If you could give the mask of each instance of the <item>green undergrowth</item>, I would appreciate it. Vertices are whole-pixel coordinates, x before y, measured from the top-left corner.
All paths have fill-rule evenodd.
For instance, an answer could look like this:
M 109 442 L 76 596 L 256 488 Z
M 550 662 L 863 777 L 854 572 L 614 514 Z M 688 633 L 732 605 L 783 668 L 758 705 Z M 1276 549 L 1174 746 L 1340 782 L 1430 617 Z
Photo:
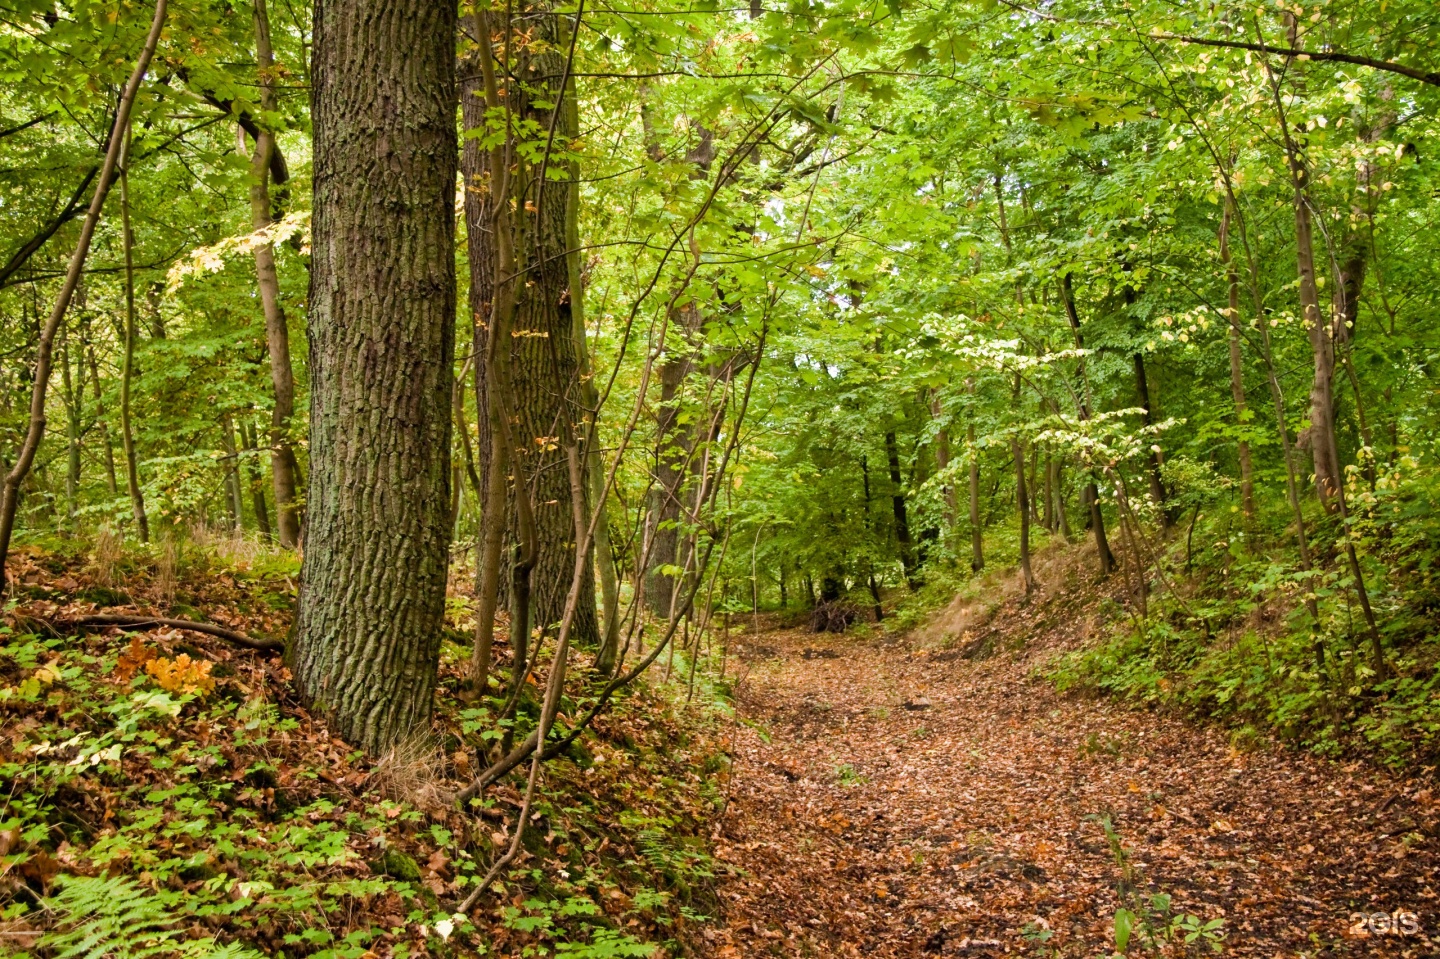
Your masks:
M 718 711 L 684 705 L 663 688 L 633 687 L 566 754 L 547 763 L 525 834 L 523 852 L 466 916 L 454 911 L 513 835 L 528 764 L 462 813 L 451 798 L 480 768 L 496 734 L 484 708 L 458 699 L 468 649 L 445 643 L 433 735 L 374 763 L 331 735 L 297 701 L 282 661 L 170 629 L 125 636 L 56 628 L 65 619 L 97 608 L 79 596 L 108 582 L 149 612 L 193 605 L 238 628 L 284 636 L 290 607 L 271 596 L 287 575 L 269 558 L 243 563 L 191 544 L 167 572 L 150 553 L 96 561 L 91 554 L 30 549 L 21 563 L 23 592 L 7 609 L 0 645 L 0 955 L 51 957 L 225 956 L 230 957 L 536 956 L 583 957 L 683 955 L 688 937 L 715 912 L 709 833 L 726 758 L 718 745 Z M 594 685 L 580 674 L 562 705 L 561 728 L 586 711 Z
M 1272 736 L 1327 755 L 1365 755 L 1393 768 L 1433 767 L 1440 759 L 1440 579 L 1440 517 L 1434 480 L 1406 471 L 1403 463 L 1369 485 L 1357 474 L 1350 486 L 1353 537 L 1377 627 L 1379 652 L 1366 623 L 1344 548 L 1345 527 L 1333 517 L 1306 516 L 1317 568 L 1307 573 L 1294 563 L 1291 529 L 1248 531 L 1234 503 L 1213 504 L 1210 518 L 1175 530 L 1163 557 L 1164 576 L 1153 576 L 1148 615 L 1140 616 L 1136 602 L 1116 612 L 1111 632 L 1096 644 L 1060 655 L 1041 671 L 1062 690 L 1089 691 L 1221 722 L 1232 728 L 1235 745 L 1243 747 Z M 1307 597 L 1315 600 L 1318 621 L 1306 610 Z M 1269 513 L 1282 515 L 1283 504 L 1273 504 Z

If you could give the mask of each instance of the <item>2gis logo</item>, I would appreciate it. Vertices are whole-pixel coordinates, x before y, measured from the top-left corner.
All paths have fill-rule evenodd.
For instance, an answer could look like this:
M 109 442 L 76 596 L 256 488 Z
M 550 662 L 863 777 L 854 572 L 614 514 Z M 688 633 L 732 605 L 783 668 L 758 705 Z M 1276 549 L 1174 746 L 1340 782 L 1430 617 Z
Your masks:
M 1389 913 L 1383 912 L 1368 913 L 1354 912 L 1348 916 L 1348 934 L 1353 937 L 1388 936 L 1410 936 L 1419 934 L 1422 928 L 1416 913 L 1401 908 Z

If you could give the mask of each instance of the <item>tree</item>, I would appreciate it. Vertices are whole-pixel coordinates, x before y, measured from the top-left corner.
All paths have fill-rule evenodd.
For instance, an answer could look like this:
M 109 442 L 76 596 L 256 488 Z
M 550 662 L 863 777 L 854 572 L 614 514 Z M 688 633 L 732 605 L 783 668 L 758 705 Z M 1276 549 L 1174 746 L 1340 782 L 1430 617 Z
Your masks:
M 454 6 L 353 0 L 322 0 L 315 5 L 312 110 L 315 144 L 313 255 L 309 324 L 311 359 L 309 521 L 294 647 L 291 653 L 297 686 L 342 736 L 376 754 L 423 728 L 431 712 L 448 567 L 452 364 L 455 296 L 453 203 L 456 171 L 454 40 Z
M 520 663 L 528 657 L 531 625 L 549 633 L 561 619 L 574 567 L 577 540 L 565 450 L 572 436 L 585 432 L 588 360 L 583 335 L 577 335 L 576 314 L 583 310 L 569 241 L 576 229 L 571 164 L 560 154 L 577 133 L 567 28 L 546 2 L 516 9 L 513 20 L 496 13 L 476 13 L 472 26 L 479 39 L 462 99 L 468 141 L 461 160 L 465 179 L 477 408 L 480 412 L 479 472 L 486 478 L 482 506 L 482 555 L 477 581 L 483 604 L 509 598 L 511 609 L 511 644 Z M 573 634 L 578 645 L 598 645 L 593 566 L 586 566 Z M 475 656 L 477 679 L 488 668 L 489 618 L 482 604 Z M 496 68 L 516 81 L 489 94 L 484 87 L 483 70 Z M 542 43 L 515 43 L 512 33 L 523 25 Z M 589 457 L 579 463 L 587 492 Z
M 43 437 L 47 420 L 46 401 L 51 370 L 53 347 L 78 286 L 109 189 L 114 181 L 120 154 L 127 137 L 131 113 L 140 87 L 159 41 L 166 16 L 167 0 L 157 0 L 151 25 L 133 70 L 121 93 L 110 129 L 104 161 L 96 187 L 62 285 L 48 319 L 39 334 L 26 433 L 14 463 L 6 474 L 0 499 L 0 596 L 7 588 L 5 565 L 16 521 L 22 484 L 28 476 Z

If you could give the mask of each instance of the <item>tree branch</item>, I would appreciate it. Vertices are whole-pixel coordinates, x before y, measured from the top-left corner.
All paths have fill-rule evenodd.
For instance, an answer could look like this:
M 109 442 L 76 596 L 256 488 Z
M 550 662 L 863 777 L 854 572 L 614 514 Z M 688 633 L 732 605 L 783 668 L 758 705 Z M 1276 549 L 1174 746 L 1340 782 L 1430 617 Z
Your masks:
M 1363 66 L 1408 77 L 1430 85 L 1440 86 L 1440 71 L 1429 71 L 1385 60 L 1336 51 L 1327 52 L 1277 47 L 1259 43 L 1214 39 L 1164 33 L 1153 33 L 1148 35 L 1153 39 L 1184 42 L 1204 46 L 1251 51 L 1322 62 L 1337 62 Z

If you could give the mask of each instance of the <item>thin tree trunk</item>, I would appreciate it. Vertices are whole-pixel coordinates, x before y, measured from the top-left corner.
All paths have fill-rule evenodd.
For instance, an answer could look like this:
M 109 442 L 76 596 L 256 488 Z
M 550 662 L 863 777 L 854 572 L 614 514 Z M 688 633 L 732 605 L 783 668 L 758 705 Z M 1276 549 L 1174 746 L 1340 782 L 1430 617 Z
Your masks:
M 112 441 L 101 388 L 97 361 L 93 345 L 87 340 L 85 344 L 86 357 L 89 370 L 93 397 L 96 409 L 96 424 L 100 430 L 102 450 L 106 469 L 107 488 L 112 497 L 118 496 L 118 479 Z
M 941 404 L 938 391 L 932 390 L 930 399 L 932 417 L 941 424 L 937 429 L 935 443 L 935 456 L 937 472 L 943 473 L 949 468 L 951 455 L 949 430 L 943 424 L 944 411 Z M 953 483 L 947 481 L 943 488 L 946 507 L 945 519 L 947 528 L 945 538 L 953 547 L 953 537 L 958 525 L 958 501 L 957 492 Z
M 1342 482 L 1334 429 L 1334 394 L 1335 342 L 1334 331 L 1322 315 L 1315 272 L 1313 230 L 1309 192 L 1308 168 L 1293 135 L 1281 97 L 1279 79 L 1267 68 L 1290 175 L 1292 190 L 1300 305 L 1312 349 L 1313 375 L 1310 397 L 1310 426 L 1302 439 L 1312 452 L 1317 496 L 1327 513 L 1337 510 L 1336 492 Z M 1292 38 L 1299 28 L 1295 17 L 1287 12 Z
M 280 290 L 272 243 L 257 243 L 254 250 L 257 279 L 266 323 L 266 338 L 274 396 L 270 429 L 271 469 L 279 542 L 282 547 L 294 549 L 300 542 L 302 518 L 297 501 L 298 465 L 289 434 L 294 405 L 295 385 L 290 353 L 287 321 L 280 299 Z M 251 163 L 250 201 L 253 227 L 258 232 L 272 226 L 272 213 L 269 178 L 272 154 L 277 148 L 273 131 L 261 124 Z M 274 65 L 266 0 L 254 0 L 257 65 L 261 106 L 267 116 L 276 110 L 274 87 Z
M 136 320 L 133 251 L 133 232 L 129 210 L 128 163 L 130 131 L 127 127 L 123 146 L 120 179 L 122 224 L 122 239 L 125 269 L 125 324 L 121 386 L 121 422 L 122 444 L 126 462 L 127 490 L 131 505 L 132 517 L 141 542 L 149 543 L 149 523 L 139 479 L 132 420 L 132 394 L 136 332 Z
M 1110 549 L 1096 483 L 1092 476 L 1088 476 L 1082 491 L 1082 501 L 1088 509 L 1089 524 L 1095 540 L 1102 577 L 1107 577 L 1113 572 L 1115 564 L 1113 553 Z M 1083 336 L 1074 297 L 1071 275 L 1067 272 L 1062 275 L 1060 283 L 1062 300 L 1071 329 L 1076 349 L 1083 349 Z M 1081 420 L 1089 420 L 1093 403 L 1084 356 L 1078 362 L 1080 377 L 1084 393 L 1079 403 Z
M 261 537 L 267 541 L 271 540 L 273 535 L 267 500 L 264 491 L 264 484 L 258 460 L 258 453 L 255 427 L 248 416 L 242 418 L 239 425 L 243 448 L 246 454 L 245 459 L 257 529 Z
M 65 483 L 66 507 L 65 527 L 71 532 L 75 531 L 78 508 L 78 498 L 81 475 L 81 404 L 83 400 L 84 379 L 81 371 L 78 392 L 71 368 L 70 336 L 61 342 L 60 362 L 62 375 L 62 399 L 65 410 L 67 465 Z
M 1057 521 L 1055 513 L 1055 494 L 1054 481 L 1056 460 L 1048 453 L 1044 456 L 1043 481 L 1043 508 L 1042 523 L 1045 530 L 1053 535 L 1057 528 Z
M 1233 217 L 1232 203 L 1227 195 L 1220 233 L 1220 255 L 1226 269 L 1228 298 L 1227 305 L 1229 364 L 1232 398 L 1235 406 L 1238 428 L 1244 429 L 1248 418 L 1246 394 L 1244 386 L 1239 312 L 1240 278 L 1234 263 L 1230 245 L 1230 229 Z M 1249 443 L 1242 437 L 1237 442 L 1237 453 L 1241 477 L 1241 489 L 1242 507 L 1247 523 L 1253 524 L 1256 519 L 1252 458 Z
M 587 468 L 589 508 L 598 512 L 594 533 L 593 564 L 599 583 L 603 608 L 595 666 L 602 675 L 610 675 L 618 664 L 620 617 L 619 586 L 610 533 L 608 511 L 605 507 L 605 470 L 599 450 L 598 417 L 600 400 L 586 338 L 585 286 L 581 260 L 579 220 L 580 198 L 577 164 L 571 161 L 565 217 L 567 277 L 577 354 L 580 360 L 584 415 L 590 426 L 590 438 L 584 452 Z M 567 127 L 578 129 L 578 106 L 572 94 L 565 99 Z
M 318 0 L 314 10 L 314 60 L 311 94 L 314 131 L 313 246 L 309 317 L 311 390 L 309 515 L 294 647 L 291 654 L 297 688 L 340 735 L 377 755 L 424 728 L 431 715 L 448 571 L 451 404 L 455 299 L 453 207 L 457 172 L 454 5 L 401 4 L 392 0 Z
M 1173 518 L 1171 514 L 1161 472 L 1162 456 L 1158 449 L 1158 442 L 1150 441 L 1148 477 L 1150 496 L 1161 517 L 1162 526 L 1167 530 L 1173 523 Z M 1153 407 L 1143 354 L 1138 351 L 1132 355 L 1135 374 L 1136 390 L 1142 406 L 1142 423 L 1147 429 L 1154 425 Z
M 917 589 L 922 585 L 919 574 L 916 552 L 909 525 L 907 504 L 899 458 L 897 437 L 892 429 L 884 434 L 888 471 L 891 487 L 891 500 L 896 539 L 907 584 L 912 591 Z
M 872 600 L 872 611 L 876 622 L 879 623 L 883 621 L 883 615 L 882 596 L 879 585 L 875 577 L 873 569 L 868 572 L 868 587 Z
M 1019 560 L 1026 596 L 1030 595 L 1033 591 L 1035 584 L 1030 555 L 1030 534 L 1031 508 L 1027 487 L 1024 449 L 1018 437 L 1012 437 L 1011 445 L 1015 468 L 1017 505 L 1020 521 L 1019 546 Z
M 231 414 L 227 411 L 221 415 L 221 429 L 222 445 L 226 455 L 226 465 L 224 478 L 227 494 L 228 507 L 232 520 L 233 531 L 238 534 L 243 530 L 243 502 L 239 472 L 238 452 L 235 440 Z
M 17 516 L 21 486 L 29 473 L 45 431 L 46 419 L 45 407 L 51 368 L 53 344 L 77 287 L 117 164 L 135 99 L 159 40 L 165 17 L 167 0 L 157 0 L 152 23 L 134 70 L 120 96 L 100 177 L 54 307 L 39 337 L 27 431 L 14 463 L 4 479 L 3 495 L 0 499 L 0 597 L 8 591 L 8 582 L 5 566 Z
M 1073 542 L 1073 533 L 1068 520 L 1062 461 L 1057 457 L 1052 462 L 1054 473 L 1053 485 L 1055 500 L 1055 510 L 1059 531 L 1067 544 Z
M 968 485 L 968 515 L 971 539 L 971 571 L 977 573 L 984 567 L 983 536 L 980 514 L 980 474 L 975 430 L 972 413 L 971 421 L 967 425 Z
M 1278 378 L 1268 324 L 1266 323 L 1259 267 L 1249 243 L 1245 223 L 1237 204 L 1229 171 L 1217 155 L 1217 170 L 1225 184 L 1229 209 L 1246 251 L 1252 309 L 1257 319 L 1256 327 L 1260 335 L 1260 354 L 1273 404 L 1276 426 L 1285 472 L 1287 497 L 1293 516 L 1302 571 L 1309 572 L 1314 568 L 1308 544 L 1304 514 L 1300 501 L 1299 483 L 1286 421 L 1284 395 Z M 1318 638 L 1319 613 L 1314 591 L 1306 590 L 1304 602 L 1313 623 L 1317 629 L 1316 648 L 1317 667 L 1323 668 L 1323 646 Z

